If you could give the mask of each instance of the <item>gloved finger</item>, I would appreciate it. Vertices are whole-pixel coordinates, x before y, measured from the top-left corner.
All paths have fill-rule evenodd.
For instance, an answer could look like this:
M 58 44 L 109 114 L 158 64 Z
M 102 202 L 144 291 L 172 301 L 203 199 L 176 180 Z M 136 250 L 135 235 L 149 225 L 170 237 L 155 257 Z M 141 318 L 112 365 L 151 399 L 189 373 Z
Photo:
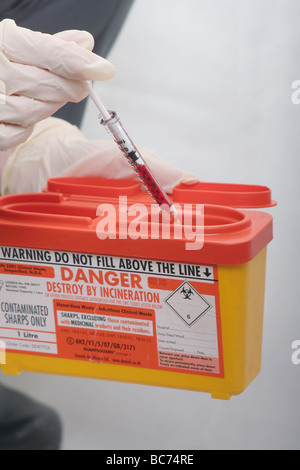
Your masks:
M 34 125 L 26 128 L 20 126 L 5 124 L 0 123 L 0 151 L 4 151 L 10 149 L 13 141 L 13 146 L 17 146 L 22 143 L 26 141 L 30 136 L 34 129 Z
M 13 95 L 5 97 L 5 105 L 1 107 L 1 114 L 0 119 L 1 123 L 10 124 L 26 128 L 39 122 L 54 114 L 59 109 L 66 104 L 66 101 L 58 103 L 52 101 L 44 102 L 22 96 Z
M 57 176 L 62 177 L 86 177 L 99 176 L 107 178 L 133 179 L 140 180 L 132 167 L 117 146 L 114 141 L 95 141 L 90 143 L 86 142 L 83 147 L 83 142 L 77 144 L 77 153 L 81 148 L 81 152 L 71 161 L 65 167 Z M 153 174 L 158 180 L 163 189 L 171 195 L 174 187 L 180 183 L 193 184 L 199 181 L 199 178 L 195 175 L 178 167 L 167 161 L 161 158 L 152 150 L 139 146 L 139 150 Z M 84 153 L 89 149 L 88 154 Z
M 74 30 L 66 30 L 68 31 L 63 31 L 55 34 L 54 36 L 58 37 L 63 40 L 70 42 L 73 41 L 79 45 L 80 46 L 90 51 L 94 50 L 95 43 L 94 38 L 90 33 L 86 31 Z
M 82 85 L 81 82 L 67 79 L 56 75 L 48 71 L 32 66 L 21 64 L 13 63 L 6 59 L 0 51 L 0 63 L 1 91 L 7 95 L 22 95 L 31 98 L 45 101 L 64 102 L 70 101 L 74 102 L 78 102 L 85 98 L 87 94 Z
M 144 147 L 139 146 L 139 150 L 141 154 L 145 160 L 148 164 L 153 173 L 158 179 L 162 187 L 171 195 L 173 191 L 173 188 L 177 185 L 181 183 L 190 184 L 194 184 L 199 182 L 199 177 L 191 172 L 183 169 L 164 159 L 159 156 L 151 149 Z
M 31 65 L 48 70 L 53 73 L 74 80 L 107 80 L 112 78 L 115 74 L 115 68 L 107 60 L 80 46 L 74 42 L 70 42 L 63 40 L 59 37 L 34 31 L 24 28 L 18 27 L 13 20 L 6 19 L 1 22 L 0 49 L 9 60 L 15 62 L 27 65 Z

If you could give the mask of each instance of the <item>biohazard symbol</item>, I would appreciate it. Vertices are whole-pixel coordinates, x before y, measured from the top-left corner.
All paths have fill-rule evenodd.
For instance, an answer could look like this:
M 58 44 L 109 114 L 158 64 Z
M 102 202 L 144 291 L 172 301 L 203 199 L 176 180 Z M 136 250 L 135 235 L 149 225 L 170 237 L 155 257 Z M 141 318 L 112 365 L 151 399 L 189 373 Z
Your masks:
M 184 299 L 191 300 L 191 296 L 195 294 L 194 293 L 190 287 L 186 288 L 187 287 L 183 287 L 181 291 L 181 292 L 184 296 Z
M 164 301 L 186 324 L 190 327 L 209 311 L 212 307 L 208 300 L 206 296 L 202 296 L 195 287 L 194 287 L 187 281 L 185 281 L 173 291 L 168 296 Z

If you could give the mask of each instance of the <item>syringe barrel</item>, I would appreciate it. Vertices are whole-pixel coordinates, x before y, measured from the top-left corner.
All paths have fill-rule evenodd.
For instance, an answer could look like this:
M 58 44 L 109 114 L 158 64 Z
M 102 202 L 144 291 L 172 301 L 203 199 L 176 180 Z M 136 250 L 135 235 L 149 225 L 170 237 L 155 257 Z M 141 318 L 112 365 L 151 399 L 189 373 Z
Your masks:
M 105 126 L 108 131 L 113 137 L 120 149 L 134 169 L 137 174 L 154 200 L 164 212 L 173 211 L 173 204 L 152 173 L 139 151 L 134 144 L 124 129 L 119 118 L 115 112 L 110 111 L 111 119 L 105 121 L 100 117 L 101 124 Z

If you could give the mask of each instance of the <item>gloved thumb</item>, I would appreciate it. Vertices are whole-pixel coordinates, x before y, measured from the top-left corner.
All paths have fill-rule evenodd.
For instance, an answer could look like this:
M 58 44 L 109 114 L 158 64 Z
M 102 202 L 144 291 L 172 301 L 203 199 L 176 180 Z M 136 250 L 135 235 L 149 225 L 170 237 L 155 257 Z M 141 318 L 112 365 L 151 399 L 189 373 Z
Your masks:
M 93 51 L 95 44 L 94 38 L 93 37 L 89 32 L 82 30 L 67 30 L 55 34 L 54 36 L 58 37 L 59 38 L 68 42 L 74 42 L 78 45 L 90 51 Z

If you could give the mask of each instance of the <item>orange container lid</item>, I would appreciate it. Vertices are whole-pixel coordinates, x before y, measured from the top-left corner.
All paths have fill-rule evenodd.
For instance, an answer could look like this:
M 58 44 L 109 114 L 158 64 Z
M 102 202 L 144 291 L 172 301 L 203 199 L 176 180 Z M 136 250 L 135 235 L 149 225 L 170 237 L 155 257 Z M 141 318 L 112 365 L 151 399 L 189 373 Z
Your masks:
M 239 208 L 265 208 L 277 206 L 277 202 L 273 200 L 271 191 L 267 186 L 237 184 L 200 182 L 193 184 L 180 184 L 174 187 L 173 192 L 173 202 L 183 203 L 204 204 L 218 205 Z M 95 177 L 76 178 L 72 177 L 70 178 L 55 178 L 48 180 L 48 186 L 44 192 L 58 192 L 67 195 L 112 198 L 120 196 L 126 196 L 130 198 L 136 196 L 141 199 L 141 184 L 139 181 L 127 179 L 110 179 Z M 149 198 L 146 191 L 143 197 Z
M 67 195 L 80 195 L 92 197 L 104 197 L 106 198 L 113 197 L 113 198 L 124 195 L 129 196 L 134 196 L 141 193 L 141 184 L 139 181 L 126 179 L 111 179 L 96 177 L 83 177 L 79 178 L 73 177 L 67 177 L 65 178 L 54 178 L 48 180 L 48 186 L 45 192 L 58 192 Z
M 191 202 L 201 204 L 208 204 L 221 205 L 240 208 L 263 208 L 272 207 L 278 204 L 272 198 L 271 190 L 265 186 L 251 185 L 203 182 L 199 182 L 193 185 L 181 184 L 174 188 L 173 197 L 175 202 L 187 203 Z
M 48 187 L 40 194 L 11 195 L 0 198 L 0 245 L 87 253 L 182 262 L 196 264 L 239 264 L 249 261 L 264 248 L 273 239 L 273 219 L 271 215 L 258 211 L 237 210 L 232 204 L 224 205 L 224 200 L 228 201 L 232 196 L 232 186 L 236 187 L 236 193 L 242 193 L 240 185 L 231 185 L 229 193 L 223 200 L 221 205 L 203 202 L 203 192 L 199 202 L 200 185 L 180 185 L 174 188 L 173 202 L 189 204 L 189 219 L 183 219 L 184 234 L 178 238 L 178 226 L 170 226 L 169 239 L 162 236 L 167 224 L 161 217 L 153 222 L 148 211 L 140 220 L 140 238 L 123 237 L 133 221 L 134 217 L 128 216 L 125 225 L 120 223 L 120 215 L 119 196 L 127 196 L 128 205 L 143 202 L 148 209 L 154 202 L 138 181 L 132 180 L 118 180 L 99 178 L 63 178 L 49 180 Z M 116 233 L 107 233 L 107 238 L 101 241 L 97 235 L 97 230 L 107 208 L 107 202 L 115 208 L 116 220 Z M 203 243 L 200 250 L 187 250 L 187 242 L 191 242 L 186 233 L 193 234 L 196 228 L 202 229 Z M 203 205 L 204 217 L 200 226 L 196 208 L 197 203 Z M 206 183 L 206 191 L 211 193 L 215 184 Z M 264 203 L 270 206 L 265 195 Z M 219 191 L 215 200 L 219 201 L 220 196 Z M 157 233 L 155 237 L 151 237 L 153 232 Z M 271 202 L 270 191 L 268 197 Z

